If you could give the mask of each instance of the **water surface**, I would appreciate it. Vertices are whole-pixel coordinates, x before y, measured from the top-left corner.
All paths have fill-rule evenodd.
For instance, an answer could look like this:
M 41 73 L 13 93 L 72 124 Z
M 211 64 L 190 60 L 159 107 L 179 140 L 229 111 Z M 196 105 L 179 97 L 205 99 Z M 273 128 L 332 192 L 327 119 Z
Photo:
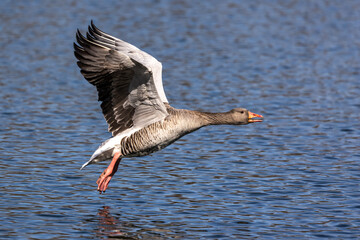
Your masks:
M 173 239 L 313 239 L 317 238 L 354 239 L 360 237 L 360 146 L 360 49 L 360 4 L 356 1 L 201 1 L 135 1 L 68 1 L 1 1 L 0 30 L 0 96 L 2 100 L 0 104 L 0 187 L 2 194 L 0 205 L 0 237 L 6 239 Z M 186 136 L 162 151 L 146 157 L 124 159 L 107 192 L 100 196 L 96 191 L 96 180 L 107 164 L 92 165 L 79 172 L 80 166 L 86 161 L 101 142 L 110 137 L 97 100 L 96 90 L 81 77 L 71 48 L 77 27 L 84 32 L 91 19 L 105 31 L 132 43 L 153 55 L 163 63 L 164 86 L 170 103 L 175 107 L 208 111 L 226 111 L 235 107 L 245 107 L 256 113 L 264 115 L 266 119 L 263 123 L 244 126 L 217 126 L 205 128 Z

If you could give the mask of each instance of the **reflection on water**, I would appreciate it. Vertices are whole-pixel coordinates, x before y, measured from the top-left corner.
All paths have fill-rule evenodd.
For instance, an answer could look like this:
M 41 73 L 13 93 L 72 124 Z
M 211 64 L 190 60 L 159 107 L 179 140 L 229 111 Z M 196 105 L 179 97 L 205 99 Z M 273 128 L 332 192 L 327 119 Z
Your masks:
M 97 236 L 101 237 L 102 236 L 106 236 L 112 238 L 122 238 L 129 237 L 128 234 L 121 229 L 122 225 L 120 221 L 111 215 L 109 211 L 111 207 L 105 206 L 103 208 L 99 209 L 98 213 L 99 219 L 98 229 L 96 229 Z
M 181 238 L 181 234 L 175 234 L 170 231 L 165 229 L 155 228 L 151 228 L 147 229 L 146 226 L 138 226 L 129 222 L 121 220 L 121 216 L 117 217 L 114 216 L 110 213 L 115 211 L 108 206 L 104 206 L 98 210 L 98 225 L 95 229 L 96 236 L 100 238 L 121 239 L 152 239 L 156 240 L 165 239 L 172 239 Z
M 359 191 L 360 93 L 360 29 L 358 25 L 360 18 L 358 1 L 278 1 L 269 3 L 261 1 L 184 1 L 149 1 L 145 3 L 136 1 L 13 1 L 1 0 L 0 68 L 0 188 L 3 192 L 0 203 L 0 238 L 29 239 L 257 239 L 312 239 L 317 238 L 354 239 L 359 237 L 360 195 Z M 81 77 L 72 50 L 76 28 L 84 31 L 91 18 L 99 27 L 144 49 L 163 62 L 164 86 L 170 103 L 175 107 L 211 111 L 225 111 L 240 106 L 265 116 L 264 123 L 245 126 L 215 126 L 202 129 L 185 137 L 158 153 L 142 158 L 124 159 L 106 194 L 99 195 L 96 190 L 96 180 L 107 164 L 92 165 L 79 172 L 80 167 L 90 156 L 99 144 L 109 136 L 97 99 L 96 90 Z

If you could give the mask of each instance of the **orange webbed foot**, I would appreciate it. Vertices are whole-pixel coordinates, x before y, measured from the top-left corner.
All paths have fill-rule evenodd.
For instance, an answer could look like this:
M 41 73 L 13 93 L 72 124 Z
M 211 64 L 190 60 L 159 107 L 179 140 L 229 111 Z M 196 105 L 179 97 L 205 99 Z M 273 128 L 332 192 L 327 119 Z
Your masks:
M 117 154 L 116 152 L 110 164 L 107 169 L 105 169 L 96 182 L 98 186 L 97 190 L 98 190 L 100 194 L 106 191 L 107 188 L 112 177 L 116 172 L 121 159 L 120 157 L 120 153 L 118 152 Z

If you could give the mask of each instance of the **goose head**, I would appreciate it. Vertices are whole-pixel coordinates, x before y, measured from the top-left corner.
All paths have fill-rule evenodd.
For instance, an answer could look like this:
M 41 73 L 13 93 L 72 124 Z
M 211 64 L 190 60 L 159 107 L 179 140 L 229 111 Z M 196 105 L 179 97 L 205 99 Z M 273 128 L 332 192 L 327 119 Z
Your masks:
M 244 108 L 235 108 L 231 110 L 228 113 L 230 116 L 234 125 L 244 125 L 250 123 L 258 122 L 262 122 L 263 120 L 263 116 L 258 114 L 253 113 L 248 110 Z

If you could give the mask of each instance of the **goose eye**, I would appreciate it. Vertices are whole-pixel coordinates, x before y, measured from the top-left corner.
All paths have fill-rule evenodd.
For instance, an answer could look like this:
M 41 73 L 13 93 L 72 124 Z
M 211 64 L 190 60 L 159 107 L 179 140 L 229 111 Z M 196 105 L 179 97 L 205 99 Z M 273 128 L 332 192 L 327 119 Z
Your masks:
M 242 114 L 244 114 L 244 111 L 239 112 Z

